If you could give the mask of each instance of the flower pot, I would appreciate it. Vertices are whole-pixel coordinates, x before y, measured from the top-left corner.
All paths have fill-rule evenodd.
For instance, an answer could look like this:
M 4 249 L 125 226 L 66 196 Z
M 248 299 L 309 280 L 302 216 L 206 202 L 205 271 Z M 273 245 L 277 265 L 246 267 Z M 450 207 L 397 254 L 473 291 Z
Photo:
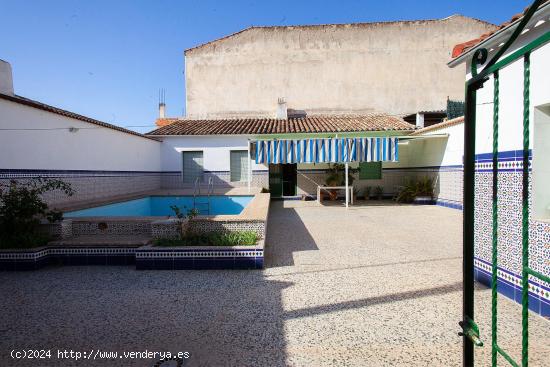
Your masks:
M 413 201 L 413 204 L 420 205 L 430 205 L 434 204 L 434 201 L 432 197 L 430 196 L 416 196 Z

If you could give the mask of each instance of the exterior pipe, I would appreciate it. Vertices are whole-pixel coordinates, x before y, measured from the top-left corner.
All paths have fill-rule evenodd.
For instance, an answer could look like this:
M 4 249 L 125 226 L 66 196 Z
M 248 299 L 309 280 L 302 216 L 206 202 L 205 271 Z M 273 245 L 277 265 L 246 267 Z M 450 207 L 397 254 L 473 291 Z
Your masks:
M 345 192 L 346 198 L 345 197 L 346 202 L 346 209 L 348 208 L 349 204 L 349 181 L 348 183 L 349 179 L 348 177 L 349 165 L 347 161 L 345 164 L 345 184 L 346 190 L 345 188 L 346 194 Z
M 250 154 L 251 151 L 250 146 L 251 143 L 249 139 L 248 141 L 247 148 L 248 163 L 247 172 L 248 179 L 247 186 L 248 192 L 250 195 L 251 189 L 252 169 L 252 160 Z

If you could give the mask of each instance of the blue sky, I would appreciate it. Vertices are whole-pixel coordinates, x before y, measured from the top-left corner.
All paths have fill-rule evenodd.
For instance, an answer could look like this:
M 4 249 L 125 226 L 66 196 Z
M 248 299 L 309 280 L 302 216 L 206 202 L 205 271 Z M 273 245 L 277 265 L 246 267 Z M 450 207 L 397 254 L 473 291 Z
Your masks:
M 373 1 L 358 0 L 308 1 L 288 0 L 266 1 L 239 0 L 227 1 L 170 1 L 166 0 L 134 1 L 30 1 L 0 0 L 0 58 L 12 63 L 15 90 L 17 94 L 101 120 L 143 132 L 151 130 L 158 112 L 158 88 L 166 89 L 167 115 L 182 116 L 184 107 L 183 51 L 198 44 L 235 32 L 252 25 L 289 25 L 425 19 L 441 18 L 458 13 L 499 24 L 529 5 L 531 1 L 521 0 L 513 1 L 465 0 L 401 1 L 395 0 Z

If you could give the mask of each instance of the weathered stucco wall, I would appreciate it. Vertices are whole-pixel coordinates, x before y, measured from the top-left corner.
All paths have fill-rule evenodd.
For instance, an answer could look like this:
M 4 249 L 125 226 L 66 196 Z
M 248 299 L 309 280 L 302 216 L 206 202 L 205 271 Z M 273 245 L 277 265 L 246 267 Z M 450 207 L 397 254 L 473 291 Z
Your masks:
M 233 115 L 274 116 L 278 97 L 285 97 L 289 108 L 308 111 L 309 113 L 347 111 L 358 112 L 373 109 L 397 114 L 428 110 L 445 109 L 447 97 L 462 100 L 464 93 L 464 68 L 449 69 L 446 64 L 450 60 L 452 47 L 456 44 L 475 38 L 495 27 L 487 23 L 457 15 L 441 20 L 312 26 L 251 28 L 230 36 L 186 51 L 186 109 L 188 117 L 215 117 Z

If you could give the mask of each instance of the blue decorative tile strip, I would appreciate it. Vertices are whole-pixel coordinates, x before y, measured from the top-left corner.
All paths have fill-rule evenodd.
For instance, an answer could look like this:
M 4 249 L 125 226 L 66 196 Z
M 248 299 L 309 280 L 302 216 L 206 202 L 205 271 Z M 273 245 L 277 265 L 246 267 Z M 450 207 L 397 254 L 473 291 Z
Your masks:
M 135 247 L 125 247 L 121 248 L 107 247 L 52 247 L 17 251 L 6 251 L 0 252 L 0 271 L 11 270 L 36 270 L 51 264 L 72 265 L 130 265 L 135 263 Z
M 499 152 L 498 157 L 498 170 L 501 172 L 522 172 L 523 166 L 523 160 L 522 151 L 507 151 Z M 492 157 L 492 153 L 484 153 L 476 155 L 476 161 L 475 166 L 476 172 L 492 172 L 493 166 Z M 529 154 L 530 161 L 529 164 L 531 170 L 532 164 L 532 151 L 530 151 Z
M 531 278 L 529 281 L 529 301 L 531 310 L 544 317 L 550 317 L 550 289 L 534 280 L 537 278 Z M 521 304 L 521 297 L 522 287 L 521 276 L 513 273 L 499 266 L 497 272 L 498 284 L 497 289 L 500 293 L 513 300 Z M 491 281 L 492 267 L 490 263 L 475 257 L 474 262 L 475 271 L 474 276 L 477 281 L 489 287 L 491 286 Z
M 231 248 L 219 249 L 182 249 L 178 248 L 162 249 L 148 246 L 140 248 L 136 252 L 136 270 L 175 270 L 208 269 L 263 269 L 264 252 L 262 248 L 246 249 L 235 249 Z
M 462 202 L 455 201 L 442 199 L 437 199 L 436 201 L 436 205 L 449 208 L 460 210 L 463 210 L 463 206 Z
M 191 269 L 262 269 L 264 260 L 263 248 L 243 249 L 226 248 L 222 249 L 163 249 L 148 246 L 139 248 L 133 247 L 116 248 L 112 247 L 57 247 L 33 249 L 17 251 L 6 251 L 0 252 L 0 270 L 4 271 L 31 270 L 36 270 L 51 264 L 70 265 L 127 265 L 136 264 L 136 269 L 141 270 L 168 270 Z

